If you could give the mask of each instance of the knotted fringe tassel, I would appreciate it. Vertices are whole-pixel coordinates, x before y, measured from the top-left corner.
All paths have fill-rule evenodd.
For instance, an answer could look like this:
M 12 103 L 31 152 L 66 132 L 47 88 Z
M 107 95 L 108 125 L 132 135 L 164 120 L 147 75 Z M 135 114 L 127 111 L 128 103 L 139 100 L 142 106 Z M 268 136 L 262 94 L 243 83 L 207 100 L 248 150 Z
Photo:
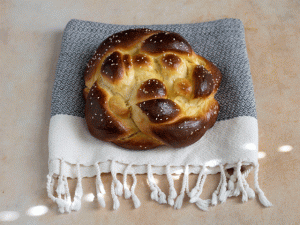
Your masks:
M 71 210 L 78 211 L 81 207 L 81 199 L 83 195 L 82 182 L 81 182 L 82 180 L 80 170 L 80 164 L 78 163 L 76 164 L 77 170 L 77 185 L 76 187 L 74 199 L 71 205 Z
M 242 201 L 245 202 L 249 200 L 247 199 L 251 199 L 255 198 L 255 192 L 249 186 L 246 180 L 246 179 L 253 168 L 253 166 L 252 166 L 248 169 L 242 173 L 241 172 L 241 167 L 242 163 L 241 161 L 237 163 L 237 166 L 234 171 L 233 175 L 230 176 L 227 171 L 225 171 L 226 177 L 229 178 L 228 184 L 227 197 L 236 196 L 240 195 L 241 191 L 242 193 Z M 260 188 L 258 184 L 258 172 L 259 164 L 255 165 L 255 172 L 254 177 L 255 189 L 261 203 L 263 206 L 268 207 L 272 206 L 272 205 L 265 196 L 263 192 Z
M 129 199 L 131 197 L 131 193 L 127 185 L 127 176 L 128 172 L 131 167 L 132 164 L 129 164 L 126 168 L 124 172 L 123 179 L 124 195 L 125 199 Z
M 133 169 L 131 176 L 132 174 L 133 182 L 131 189 L 131 195 L 134 205 L 135 208 L 139 208 L 141 204 L 140 200 L 138 198 L 134 192 L 135 190 L 135 188 L 137 184 L 137 179 L 134 171 Z
M 202 177 L 204 173 L 205 168 L 203 166 L 199 174 L 196 185 L 195 186 L 190 193 L 190 196 L 188 197 L 192 198 L 196 195 L 200 188 L 200 184 Z
M 255 166 L 254 180 L 256 193 L 257 193 L 260 201 L 262 205 L 264 205 L 266 207 L 271 207 L 272 205 L 271 201 L 270 203 L 269 201 L 264 194 L 264 192 L 260 189 L 258 181 L 258 176 L 259 166 L 258 164 L 256 165 Z
M 212 196 L 211 205 L 214 206 L 218 204 L 218 200 L 222 203 L 226 202 L 227 198 L 228 197 L 230 192 L 233 191 L 234 187 L 234 183 L 230 179 L 227 185 L 227 178 L 231 179 L 229 178 L 232 177 L 228 174 L 227 170 L 225 170 L 223 165 L 219 165 L 220 169 L 220 180 L 219 184 L 217 188 L 213 193 Z M 227 190 L 227 186 L 228 188 L 230 190 Z
M 188 179 L 189 169 L 189 165 L 186 165 L 185 168 L 183 180 L 182 187 L 180 193 L 180 194 L 177 198 L 175 202 L 174 207 L 176 209 L 180 209 L 182 206 L 183 201 L 185 193 L 187 187 Z
M 166 198 L 166 196 L 157 185 L 155 182 L 153 175 L 152 170 L 151 164 L 148 164 L 147 170 L 147 174 L 150 188 L 151 192 L 151 199 L 156 201 L 160 204 L 165 204 L 167 203 Z
M 207 175 L 205 175 L 204 174 L 203 179 L 200 183 L 198 191 L 199 192 L 194 195 L 194 198 L 196 198 L 196 202 L 195 202 L 198 208 L 204 211 L 207 211 L 208 209 L 209 203 L 210 205 L 211 200 L 204 200 L 200 198 L 200 196 L 202 192 L 204 183 Z M 192 193 L 189 190 L 189 172 L 188 172 L 186 180 L 186 192 L 188 196 L 191 200 Z M 203 167 L 203 172 L 205 172 L 205 167 Z
M 113 160 L 111 164 L 111 172 L 113 179 L 113 180 L 115 184 L 116 185 L 115 190 L 116 195 L 121 196 L 122 196 L 123 192 L 123 186 L 122 184 L 117 178 L 115 170 L 115 161 Z
M 180 209 L 182 207 L 185 191 L 190 198 L 190 202 L 195 204 L 202 210 L 207 211 L 209 205 L 217 205 L 219 200 L 222 203 L 226 201 L 227 197 L 237 196 L 242 192 L 242 201 L 245 202 L 255 197 L 255 193 L 256 192 L 258 195 L 260 203 L 266 207 L 272 206 L 260 188 L 258 182 L 258 178 L 259 164 L 252 166 L 242 173 L 241 171 L 242 163 L 240 160 L 234 168 L 234 173 L 230 176 L 223 165 L 219 165 L 221 174 L 220 181 L 216 190 L 213 192 L 212 199 L 204 200 L 200 198 L 207 175 L 205 173 L 206 167 L 202 168 L 199 174 L 196 185 L 190 193 L 189 188 L 189 165 L 185 166 L 183 181 L 180 193 L 175 202 L 174 201 L 177 195 L 172 177 L 170 165 L 166 165 L 166 173 L 169 185 L 169 190 L 168 203 L 176 209 Z M 55 180 L 52 172 L 47 175 L 47 193 L 49 198 L 58 205 L 58 210 L 60 213 L 69 212 L 72 210 L 78 211 L 81 207 L 81 199 L 83 195 L 82 183 L 82 179 L 80 171 L 80 163 L 76 164 L 77 172 L 77 183 L 73 203 L 71 199 L 67 178 L 64 174 L 65 168 L 65 162 L 61 160 L 60 174 L 58 176 L 58 182 L 56 190 L 57 194 L 57 197 L 54 196 L 54 184 Z M 130 163 L 125 169 L 123 179 L 124 184 L 125 198 L 127 199 L 131 197 L 135 208 L 140 207 L 141 203 L 140 201 L 134 192 L 137 184 L 137 180 L 134 169 Z M 123 193 L 123 185 L 117 178 L 116 174 L 115 161 L 112 161 L 111 166 L 111 171 L 113 179 L 111 186 L 111 192 L 113 200 L 113 209 L 118 209 L 120 205 L 117 195 L 121 196 Z M 157 185 L 154 179 L 151 164 L 148 164 L 147 172 L 151 193 L 151 198 L 161 204 L 167 203 L 166 196 Z M 104 187 L 101 178 L 101 173 L 99 165 L 96 162 L 95 167 L 97 172 L 96 181 L 97 198 L 101 206 L 105 208 L 105 202 L 103 197 L 105 193 Z M 255 192 L 250 188 L 246 180 L 246 179 L 254 167 L 255 169 L 254 180 L 255 188 Z M 127 183 L 127 178 L 128 174 L 131 174 L 133 181 L 131 188 L 128 188 Z
M 152 173 L 151 165 L 149 163 L 147 167 L 147 172 L 148 180 L 151 192 L 151 199 L 157 201 L 158 203 L 158 191 L 155 185 L 154 184 L 154 179 Z
M 138 198 L 135 194 L 134 191 L 137 183 L 137 179 L 136 178 L 135 173 L 132 167 L 132 164 L 129 164 L 126 168 L 124 172 L 123 180 L 123 184 L 125 193 L 124 197 L 126 198 L 124 199 L 129 199 L 131 197 L 133 201 L 135 209 L 136 208 L 140 207 L 141 204 L 139 199 Z M 130 168 L 132 170 L 131 174 L 133 179 L 133 183 L 130 191 L 127 185 L 127 176 L 129 172 Z
M 237 168 L 234 168 L 234 171 L 232 175 L 230 176 L 227 171 L 225 173 L 227 177 L 228 179 L 229 177 L 228 186 L 228 190 L 226 191 L 226 195 L 227 197 L 238 196 L 240 194 L 240 190 L 238 185 L 237 182 Z
M 111 173 L 113 178 L 111 186 L 111 192 L 113 200 L 113 209 L 116 210 L 119 208 L 120 204 L 120 203 L 117 196 L 122 196 L 123 192 L 123 186 L 121 182 L 117 179 L 115 168 L 115 161 L 113 160 L 111 164 Z
M 170 165 L 167 165 L 166 168 L 166 172 L 167 178 L 169 185 L 169 189 L 168 204 L 172 206 L 173 206 L 175 202 L 174 203 L 174 199 L 177 197 L 177 193 L 174 186 L 174 182 L 172 177 L 171 174 L 170 169 Z
M 200 198 L 201 193 L 202 195 L 203 188 L 207 175 L 208 174 L 204 174 L 202 179 L 201 180 L 197 194 L 195 194 L 195 196 L 190 199 L 190 203 L 197 203 L 195 204 L 199 207 L 198 208 L 204 211 L 208 211 L 208 208 L 211 202 L 211 200 L 210 199 L 204 200 Z M 204 168 L 203 169 L 204 171 Z
M 58 200 L 57 204 L 58 204 L 59 211 L 60 213 L 64 213 L 65 211 L 66 205 L 67 207 L 67 203 L 66 201 L 62 199 L 62 195 L 64 195 L 66 194 L 65 185 L 63 181 L 63 176 L 62 174 L 64 170 L 64 162 L 65 161 L 61 160 L 60 174 L 58 179 L 58 183 L 56 191 L 59 200 L 60 199 L 63 201 Z
M 71 197 L 68 185 L 67 179 L 68 178 L 64 177 L 65 188 L 66 192 L 65 199 L 66 202 L 65 211 L 69 213 L 71 212 L 71 203 L 72 205 Z
M 216 190 L 213 192 L 211 201 L 211 205 L 214 206 L 218 204 L 218 196 L 221 186 L 223 182 L 223 179 L 221 175 L 220 181 Z
M 115 185 L 114 181 L 112 181 L 111 186 L 111 192 L 113 200 L 113 209 L 116 210 L 120 207 L 120 203 L 117 196 L 115 192 L 115 188 L 114 185 Z
M 226 189 L 227 191 L 227 180 L 223 165 L 220 165 L 221 179 L 222 184 L 221 185 L 220 192 L 218 197 L 220 202 L 222 203 L 226 202 L 227 198 Z
M 199 174 L 196 185 L 195 186 L 189 194 L 191 204 L 192 203 L 196 203 L 196 204 L 201 210 L 206 211 L 208 210 L 208 207 L 211 201 L 209 200 L 204 200 L 200 198 L 200 196 L 202 192 L 204 183 L 207 175 L 204 174 L 206 169 L 205 166 L 203 166 Z
M 230 176 L 227 170 L 225 170 L 226 179 L 227 177 L 229 179 L 228 184 L 228 190 L 233 191 L 234 189 L 234 185 L 235 187 L 234 183 L 236 179 L 236 178 L 233 173 L 232 177 L 231 174 Z
M 241 172 L 241 167 L 242 163 L 240 160 L 237 165 L 237 189 L 238 187 L 241 193 L 242 191 L 242 202 L 247 202 L 248 200 L 248 195 L 245 189 L 243 184 L 243 180 Z
M 60 198 L 58 198 L 54 197 L 53 193 L 54 193 L 53 187 L 54 185 L 54 181 L 53 174 L 48 174 L 47 177 L 47 192 L 48 196 L 52 201 L 57 203 L 59 210 L 60 213 L 64 213 L 64 208 L 67 206 L 66 201 Z
M 104 194 L 106 193 L 104 187 L 103 183 L 101 179 L 101 173 L 100 168 L 98 164 L 99 163 L 95 163 L 95 165 L 94 165 L 96 169 L 97 173 L 96 178 L 96 187 L 97 195 L 97 199 L 101 207 L 102 206 L 104 208 L 106 206 L 104 198 Z
M 255 193 L 252 188 L 250 188 L 246 180 L 246 179 L 251 171 L 252 171 L 253 167 L 252 165 L 250 168 L 242 173 L 242 176 L 243 184 L 247 193 L 249 199 L 254 199 L 255 197 Z
M 64 162 L 62 159 L 61 161 L 60 176 L 59 176 L 57 189 L 56 189 L 58 197 L 54 197 L 54 182 L 53 173 L 48 175 L 47 176 L 47 192 L 48 196 L 52 201 L 57 203 L 58 207 L 58 211 L 61 213 L 64 213 L 65 211 L 70 212 L 71 199 L 67 181 L 66 177 L 63 175 L 64 169 Z M 62 195 L 64 195 L 64 199 L 62 199 Z

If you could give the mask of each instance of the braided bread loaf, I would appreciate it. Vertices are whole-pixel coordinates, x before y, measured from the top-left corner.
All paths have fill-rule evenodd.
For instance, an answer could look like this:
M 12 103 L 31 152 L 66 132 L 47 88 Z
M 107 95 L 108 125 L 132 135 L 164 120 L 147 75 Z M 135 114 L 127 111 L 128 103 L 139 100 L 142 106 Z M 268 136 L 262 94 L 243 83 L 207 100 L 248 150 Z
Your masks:
M 103 141 L 112 142 L 121 147 L 129 149 L 140 150 L 150 149 L 163 145 L 178 147 L 187 146 L 199 140 L 209 128 L 213 127 L 219 112 L 219 103 L 213 98 L 221 82 L 221 74 L 217 67 L 206 59 L 194 53 L 188 42 L 179 34 L 168 32 L 146 29 L 131 29 L 114 34 L 102 42 L 89 62 L 84 74 L 85 86 L 83 93 L 86 101 L 85 116 L 89 131 L 95 137 Z

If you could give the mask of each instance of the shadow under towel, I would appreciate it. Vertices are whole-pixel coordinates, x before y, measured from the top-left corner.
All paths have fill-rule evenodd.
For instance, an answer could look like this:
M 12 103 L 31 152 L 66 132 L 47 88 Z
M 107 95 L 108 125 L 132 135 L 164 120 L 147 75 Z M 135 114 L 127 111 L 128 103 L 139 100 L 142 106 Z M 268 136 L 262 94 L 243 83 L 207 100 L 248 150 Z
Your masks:
M 111 185 L 111 193 L 113 200 L 113 209 L 117 209 L 120 205 L 118 197 L 123 195 L 127 199 L 132 199 L 135 208 L 139 207 L 141 203 L 135 193 L 135 188 L 137 183 L 136 174 L 147 174 L 149 183 L 151 198 L 161 204 L 168 204 L 176 209 L 181 208 L 185 193 L 190 199 L 190 203 L 195 204 L 202 210 L 207 211 L 209 207 L 225 202 L 228 197 L 242 195 L 242 201 L 245 202 L 255 197 L 256 192 L 262 205 L 267 207 L 272 206 L 258 185 L 258 129 L 253 88 L 245 41 L 244 28 L 242 22 L 236 19 L 224 19 L 210 22 L 191 24 L 153 25 L 142 26 L 116 25 L 77 20 L 71 20 L 67 25 L 64 31 L 60 55 L 57 65 L 55 81 L 53 89 L 50 125 L 49 130 L 49 170 L 47 188 L 48 196 L 57 204 L 60 213 L 80 210 L 83 191 L 81 181 L 83 177 L 96 177 L 96 186 L 97 198 L 101 206 L 105 207 L 104 195 L 106 194 L 101 178 L 102 173 L 111 173 L 113 179 Z M 175 149 L 166 146 L 147 151 L 133 151 L 120 148 L 111 143 L 103 142 L 90 135 L 84 117 L 84 101 L 82 93 L 84 86 L 83 73 L 87 63 L 101 42 L 109 36 L 117 32 L 128 29 L 141 27 L 175 32 L 183 36 L 190 44 L 195 52 L 213 62 L 220 70 L 223 75 L 221 85 L 216 97 L 220 105 L 220 112 L 216 123 L 199 141 L 187 147 Z M 207 174 L 221 173 L 219 185 L 212 195 L 211 199 L 201 199 L 201 195 Z M 169 185 L 169 192 L 166 196 L 155 182 L 152 174 L 166 174 Z M 184 174 L 181 191 L 177 193 L 174 187 L 174 183 L 171 174 Z M 72 201 L 69 191 L 67 177 L 78 179 L 75 194 Z M 188 187 L 188 181 L 190 173 L 199 174 L 196 185 L 191 191 Z M 249 174 L 254 168 L 255 191 L 250 188 L 246 180 Z M 128 188 L 127 181 L 128 174 L 132 176 L 133 180 L 132 186 Z M 123 174 L 123 182 L 117 179 L 117 173 Z M 235 169 L 232 175 L 227 172 L 230 168 Z M 54 192 L 54 182 L 58 183 Z M 241 166 L 246 168 L 242 173 Z

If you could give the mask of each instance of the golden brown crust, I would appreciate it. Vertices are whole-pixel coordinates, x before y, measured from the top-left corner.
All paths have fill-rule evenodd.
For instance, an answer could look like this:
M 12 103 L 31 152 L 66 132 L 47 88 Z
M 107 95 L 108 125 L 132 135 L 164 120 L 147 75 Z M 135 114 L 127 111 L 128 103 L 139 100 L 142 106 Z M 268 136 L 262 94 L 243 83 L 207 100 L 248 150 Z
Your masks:
M 182 37 L 179 34 L 167 32 L 159 32 L 161 33 L 154 34 L 146 39 L 142 45 L 141 47 L 141 51 L 154 54 L 160 54 L 166 52 L 171 52 L 185 54 L 191 54 L 193 51 L 191 47 L 187 41 Z
M 164 145 L 164 143 L 148 135 L 141 132 L 138 132 L 132 135 L 127 138 L 114 140 L 113 143 L 123 148 L 135 150 L 146 150 L 155 148 L 159 146 Z
M 166 54 L 163 58 L 162 56 L 161 62 L 163 66 L 167 68 L 172 70 L 176 70 L 180 65 L 181 63 L 181 59 L 177 56 L 174 54 Z
M 140 85 L 140 87 L 137 92 L 137 97 L 136 97 L 138 101 L 143 101 L 151 99 L 162 98 L 168 97 L 167 96 L 167 92 L 164 83 L 157 79 L 149 79 Z
M 222 77 L 222 75 L 220 71 L 213 63 L 206 59 L 200 56 L 198 57 L 202 59 L 200 60 L 202 60 L 206 63 L 205 68 L 207 70 L 212 74 L 213 78 L 213 82 L 214 86 L 213 89 L 215 93 L 218 89 L 220 85 Z
M 125 76 L 125 72 L 123 58 L 121 53 L 117 51 L 115 51 L 105 59 L 101 66 L 100 72 L 102 77 L 108 80 L 109 82 L 114 83 L 118 82 L 120 80 Z
M 217 118 L 219 110 L 219 106 L 216 100 L 214 104 L 210 104 L 208 110 L 201 116 L 193 118 L 194 117 L 185 117 L 180 119 L 173 123 L 166 124 L 161 126 L 151 126 L 150 130 L 154 135 L 158 139 L 167 144 L 174 147 L 184 147 L 192 144 L 199 140 L 203 136 L 207 130 L 213 126 Z
M 158 123 L 162 123 L 171 121 L 178 117 L 180 113 L 180 108 L 176 103 L 169 99 L 150 99 L 152 100 L 145 101 L 138 104 L 137 104 L 144 114 L 146 114 L 148 118 L 151 122 L 155 124 Z
M 101 140 L 106 141 L 112 141 L 116 139 L 123 138 L 129 136 L 138 131 L 134 125 L 129 121 L 120 117 L 112 111 L 109 106 L 109 102 L 111 98 L 110 94 L 106 90 L 101 88 L 96 82 L 91 89 L 87 97 L 85 111 L 85 117 L 90 133 L 94 136 Z
M 87 65 L 86 69 L 84 73 L 84 79 L 87 87 L 91 87 L 97 79 L 97 74 L 96 76 L 97 69 L 102 63 L 106 56 L 112 53 L 115 49 L 122 50 L 129 50 L 138 43 L 146 37 L 151 36 L 151 34 L 157 33 L 159 31 L 153 31 L 149 29 L 132 29 L 120 32 L 109 37 L 102 42 Z
M 194 98 L 200 98 L 198 97 L 204 98 L 209 96 L 212 92 L 214 87 L 213 78 L 212 74 L 201 65 L 197 65 L 194 69 L 192 75 L 194 86 Z
M 121 147 L 136 150 L 151 149 L 163 145 L 167 145 L 175 147 L 183 147 L 194 143 L 199 140 L 216 121 L 219 110 L 218 102 L 213 98 L 219 87 L 222 75 L 216 66 L 205 58 L 195 54 L 187 41 L 177 33 L 158 31 L 146 29 L 132 29 L 112 35 L 102 42 L 87 66 L 84 75 L 86 88 L 82 91 L 86 100 L 85 117 L 90 133 L 100 140 L 112 142 Z

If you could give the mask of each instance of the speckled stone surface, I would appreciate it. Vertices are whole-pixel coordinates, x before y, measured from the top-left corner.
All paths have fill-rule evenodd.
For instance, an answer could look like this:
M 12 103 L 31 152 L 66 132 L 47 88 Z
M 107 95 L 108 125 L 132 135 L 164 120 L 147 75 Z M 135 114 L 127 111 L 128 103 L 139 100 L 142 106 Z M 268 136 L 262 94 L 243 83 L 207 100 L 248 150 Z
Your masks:
M 300 219 L 298 204 L 300 200 L 299 160 L 300 134 L 299 64 L 300 60 L 300 3 L 296 1 L 236 1 L 216 1 L 212 2 L 188 1 L 131 1 L 126 4 L 120 1 L 35 1 L 9 1 L 1 0 L 0 5 L 0 71 L 1 77 L 0 88 L 1 92 L 0 111 L 0 223 L 7 219 L 16 224 L 190 224 L 275 224 L 297 224 Z M 260 171 L 259 175 L 260 185 L 274 206 L 270 208 L 263 208 L 256 199 L 242 205 L 240 197 L 230 199 L 224 204 L 211 208 L 209 212 L 202 212 L 185 198 L 182 209 L 176 210 L 166 205 L 159 205 L 150 199 L 146 175 L 138 175 L 136 193 L 142 204 L 139 209 L 133 209 L 132 201 L 119 198 L 121 205 L 118 211 L 113 211 L 110 190 L 111 175 L 103 175 L 107 194 L 105 198 L 107 205 L 105 209 L 99 208 L 96 200 L 92 202 L 90 197 L 96 194 L 94 178 L 83 179 L 84 196 L 81 211 L 62 215 L 57 212 L 57 206 L 47 197 L 46 186 L 48 151 L 47 145 L 51 98 L 56 63 L 59 55 L 63 29 L 69 20 L 73 18 L 113 24 L 163 24 L 203 22 L 225 18 L 239 18 L 245 26 L 246 41 L 256 100 L 259 131 Z M 219 175 L 208 176 L 204 187 L 203 198 L 210 197 L 213 191 L 218 185 Z M 168 185 L 165 177 L 155 176 L 163 192 L 168 193 Z M 70 190 L 73 197 L 76 180 L 69 180 Z M 190 175 L 190 188 L 196 183 L 197 176 Z M 180 191 L 182 176 L 175 183 L 176 190 Z M 253 173 L 248 180 L 253 188 Z M 37 206 L 45 206 L 38 208 L 32 208 Z

